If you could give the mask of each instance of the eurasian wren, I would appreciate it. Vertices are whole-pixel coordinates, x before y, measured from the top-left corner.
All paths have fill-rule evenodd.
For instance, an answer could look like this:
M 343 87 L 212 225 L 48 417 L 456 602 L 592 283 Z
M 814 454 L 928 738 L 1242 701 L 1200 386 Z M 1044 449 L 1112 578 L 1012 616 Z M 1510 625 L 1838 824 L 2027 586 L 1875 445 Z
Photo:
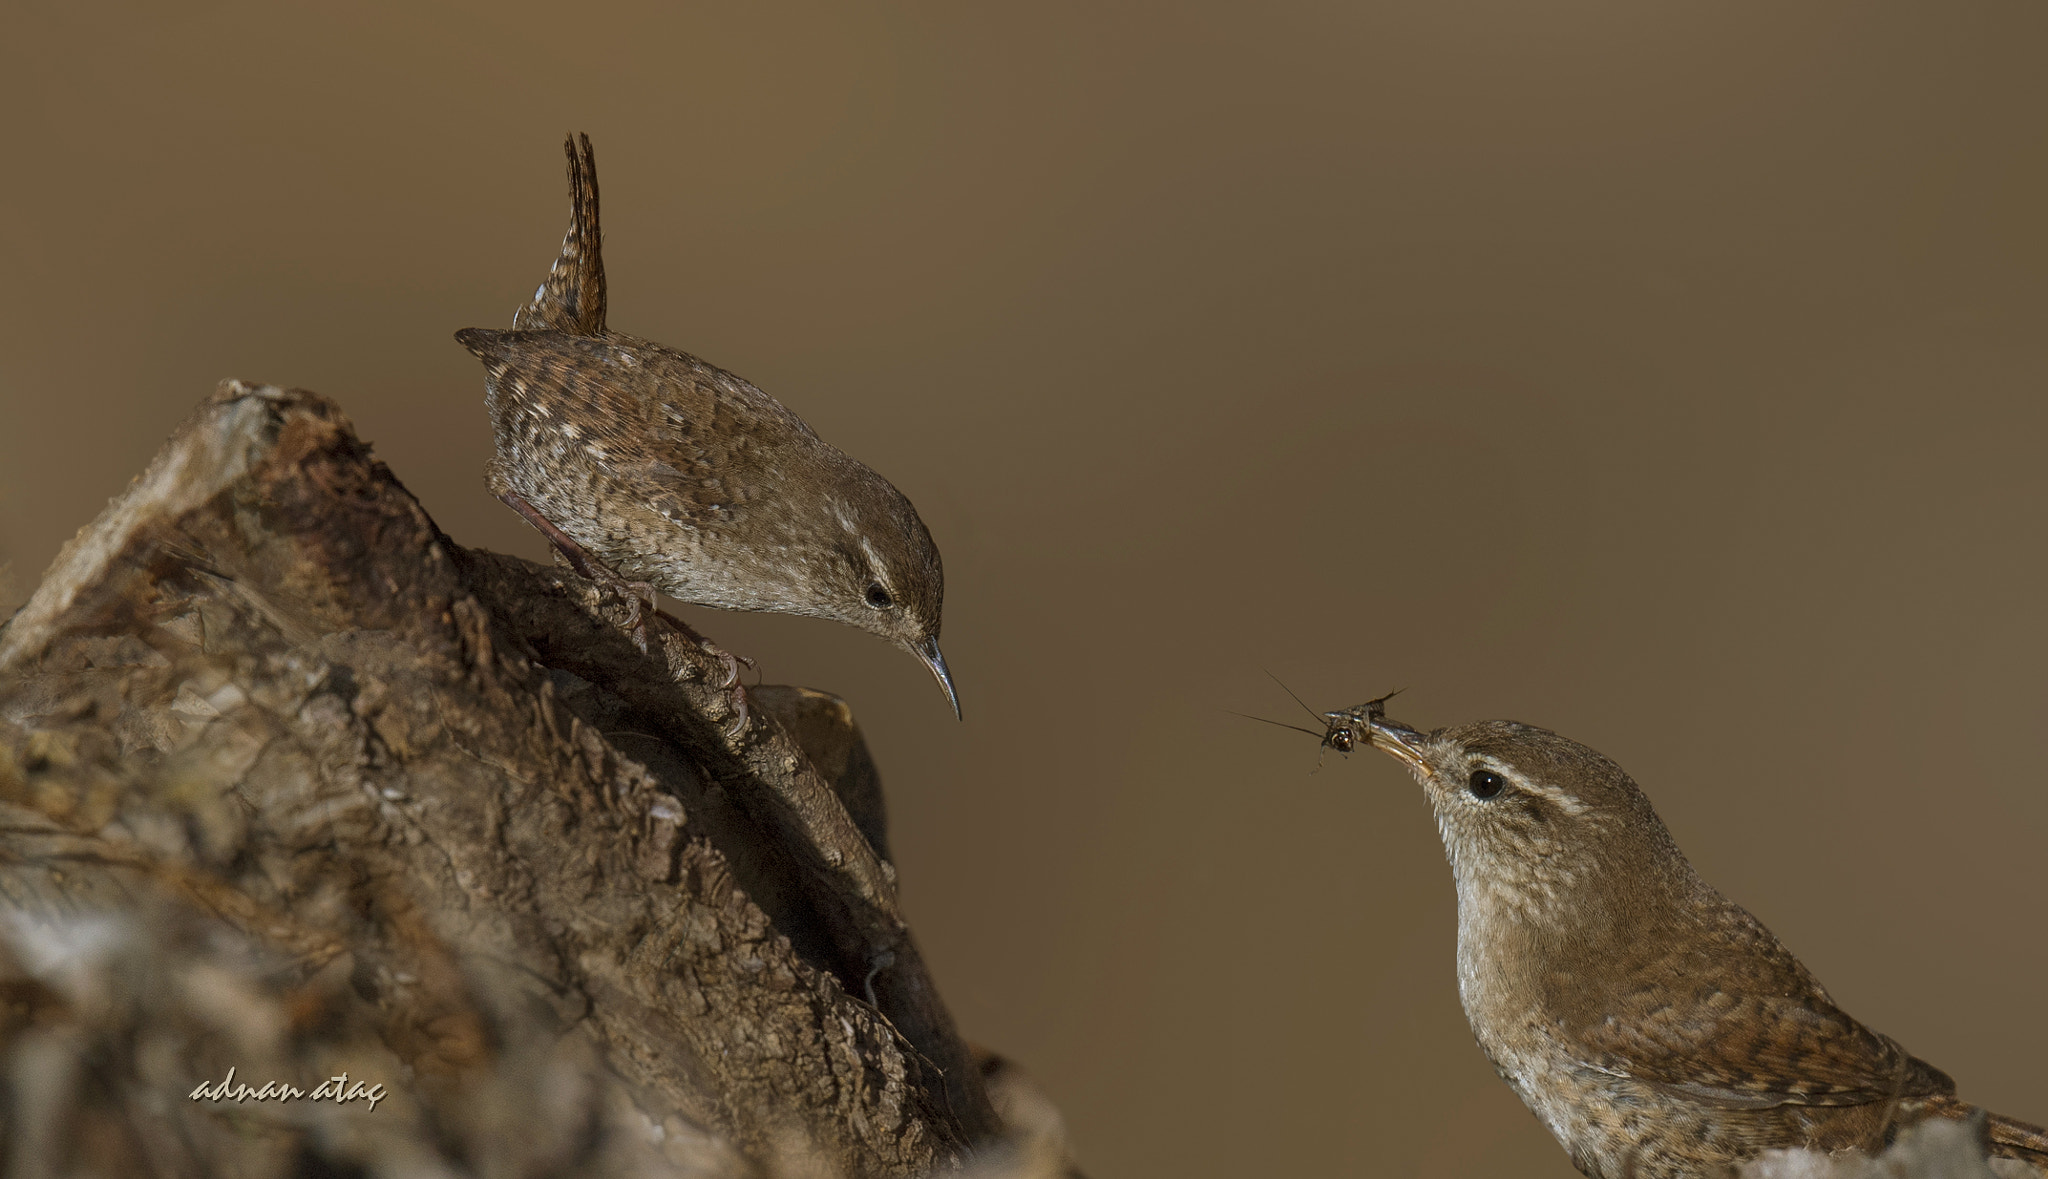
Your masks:
M 658 590 L 680 601 L 728 609 L 788 613 L 836 620 L 879 635 L 918 656 L 938 680 L 958 716 L 957 696 L 938 643 L 944 585 L 940 554 L 911 502 L 880 475 L 822 440 L 796 415 L 751 383 L 683 352 L 612 331 L 607 326 L 594 156 L 587 136 L 567 141 L 573 219 L 556 263 L 508 331 L 468 328 L 455 336 L 484 362 L 497 453 L 487 468 L 488 487 L 545 533 L 583 576 L 624 585 L 638 602 Z
M 1635 782 L 1599 752 L 1540 728 L 1498 720 L 1423 733 L 1386 719 L 1381 701 L 1326 714 L 1325 745 L 1344 751 L 1370 744 L 1400 760 L 1425 788 L 1455 877 L 1458 912 L 1457 973 L 1461 1002 L 1478 1042 L 1500 1075 L 1561 1143 L 1581 1172 L 1604 1179 L 1678 1179 L 1731 1174 L 1735 1165 L 1776 1147 L 1876 1150 L 1900 1124 L 1931 1116 L 1963 1118 L 1977 1111 L 1956 1098 L 1950 1077 L 1839 1010 L 1811 974 L 1759 921 L 1698 877 Z M 2048 1172 L 2048 1130 L 1987 1114 L 1990 1153 Z

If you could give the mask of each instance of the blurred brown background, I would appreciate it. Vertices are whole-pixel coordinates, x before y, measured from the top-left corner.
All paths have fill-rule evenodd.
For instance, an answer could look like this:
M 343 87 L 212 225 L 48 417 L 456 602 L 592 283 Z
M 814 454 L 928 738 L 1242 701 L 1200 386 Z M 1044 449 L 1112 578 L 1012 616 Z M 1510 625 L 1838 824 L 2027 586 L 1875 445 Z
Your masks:
M 946 553 L 947 640 L 969 719 L 957 725 L 915 662 L 852 630 L 787 618 L 691 615 L 772 679 L 829 687 L 855 703 L 886 774 L 907 901 L 948 997 L 969 1035 L 1019 1057 L 1061 1103 L 1097 1176 L 1342 1172 L 1569 1176 L 1570 1166 L 1473 1047 L 1455 999 L 1450 878 L 1419 792 L 1390 761 L 1317 759 L 1313 743 L 1224 710 L 1300 719 L 1263 667 L 1324 708 L 1407 687 L 1394 715 L 1427 726 L 1502 715 L 1554 727 L 1614 755 L 1644 783 L 1702 872 L 1772 925 L 1850 1010 L 1955 1074 L 1966 1094 L 2012 1115 L 2048 1121 L 2043 756 L 2048 255 L 2048 15 L 2037 3 L 1571 3 L 556 6 L 505 4 L 73 6 L 15 0 L 0 47 L 0 104 L 10 143 L 0 195 L 0 548 L 11 609 L 54 554 L 222 376 L 304 385 L 335 397 L 447 531 L 466 543 L 543 556 L 536 534 L 483 492 L 482 372 L 449 333 L 505 323 L 547 268 L 566 222 L 560 134 L 589 130 L 601 157 L 614 325 L 690 350 L 756 381 L 914 498 Z

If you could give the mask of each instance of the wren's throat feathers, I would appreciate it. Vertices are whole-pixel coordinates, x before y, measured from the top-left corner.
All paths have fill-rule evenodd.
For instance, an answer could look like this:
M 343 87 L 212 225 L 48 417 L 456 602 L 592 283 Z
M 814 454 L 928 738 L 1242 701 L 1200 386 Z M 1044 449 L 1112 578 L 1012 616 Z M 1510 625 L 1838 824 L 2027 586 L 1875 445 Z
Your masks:
M 572 217 L 557 260 L 509 332 L 469 327 L 456 338 L 483 362 L 496 447 L 486 475 L 491 490 L 575 550 L 572 562 L 696 605 L 823 617 L 875 633 L 913 653 L 930 670 L 959 714 L 951 676 L 938 646 L 943 600 L 943 568 L 937 547 L 911 502 L 879 474 L 819 438 L 799 417 L 748 381 L 678 350 L 609 329 L 594 153 L 584 136 L 567 141 Z

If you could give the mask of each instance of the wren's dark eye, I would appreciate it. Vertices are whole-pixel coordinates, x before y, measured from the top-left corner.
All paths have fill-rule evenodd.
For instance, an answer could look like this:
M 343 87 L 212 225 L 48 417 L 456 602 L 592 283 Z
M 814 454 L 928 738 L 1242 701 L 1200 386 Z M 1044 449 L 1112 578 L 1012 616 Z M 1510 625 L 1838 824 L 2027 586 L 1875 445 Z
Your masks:
M 1494 798 L 1502 792 L 1506 785 L 1505 779 L 1499 773 L 1489 770 L 1481 769 L 1473 772 L 1468 783 L 1468 789 L 1473 796 L 1482 800 Z
M 871 606 L 877 609 L 889 609 L 893 604 L 893 599 L 879 582 L 868 585 L 865 595 L 866 602 Z

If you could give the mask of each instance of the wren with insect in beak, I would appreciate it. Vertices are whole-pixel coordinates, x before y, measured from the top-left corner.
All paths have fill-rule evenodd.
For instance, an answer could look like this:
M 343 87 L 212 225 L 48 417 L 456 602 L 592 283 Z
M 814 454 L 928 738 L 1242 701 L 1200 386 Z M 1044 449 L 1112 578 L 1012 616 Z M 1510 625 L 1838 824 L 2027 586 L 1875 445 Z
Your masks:
M 1877 1152 L 1901 1126 L 1927 1117 L 1981 1118 L 1999 1175 L 2048 1174 L 2048 1131 L 1963 1103 L 1947 1075 L 1841 1011 L 1803 965 L 1757 919 L 1699 878 L 1634 780 L 1599 752 L 1539 727 L 1499 720 L 1423 732 L 1386 718 L 1383 699 L 1324 715 L 1328 748 L 1377 748 L 1405 766 L 1425 790 L 1453 873 L 1458 907 L 1457 974 L 1460 998 L 1473 1033 L 1497 1071 L 1587 1175 L 1608 1179 L 1691 1179 L 1723 1175 L 1772 1147 Z

